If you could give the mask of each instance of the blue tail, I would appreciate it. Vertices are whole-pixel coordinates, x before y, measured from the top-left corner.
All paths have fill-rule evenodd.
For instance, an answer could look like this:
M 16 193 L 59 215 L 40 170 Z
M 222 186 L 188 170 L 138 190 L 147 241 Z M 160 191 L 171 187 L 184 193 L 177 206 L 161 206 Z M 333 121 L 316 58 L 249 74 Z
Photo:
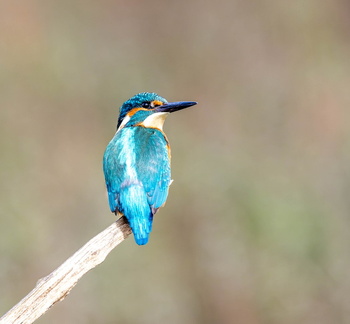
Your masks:
M 150 233 L 152 229 L 153 215 L 150 207 L 148 203 L 147 196 L 145 192 L 143 187 L 137 184 L 132 184 L 134 185 L 124 187 L 121 191 L 119 197 L 119 201 L 121 208 L 121 210 L 128 221 L 134 235 L 135 242 L 139 245 L 145 245 L 148 241 Z

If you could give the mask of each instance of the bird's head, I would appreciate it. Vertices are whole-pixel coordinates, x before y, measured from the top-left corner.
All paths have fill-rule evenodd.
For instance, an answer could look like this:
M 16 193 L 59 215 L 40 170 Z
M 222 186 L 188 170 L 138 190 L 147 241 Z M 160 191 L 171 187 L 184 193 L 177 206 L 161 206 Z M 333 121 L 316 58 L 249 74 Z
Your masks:
M 134 96 L 125 102 L 120 108 L 120 113 L 117 126 L 117 131 L 124 127 L 134 126 L 138 125 L 146 127 L 150 127 L 162 129 L 166 116 L 170 113 L 192 106 L 198 103 L 186 101 L 168 103 L 167 100 L 154 93 L 143 92 Z

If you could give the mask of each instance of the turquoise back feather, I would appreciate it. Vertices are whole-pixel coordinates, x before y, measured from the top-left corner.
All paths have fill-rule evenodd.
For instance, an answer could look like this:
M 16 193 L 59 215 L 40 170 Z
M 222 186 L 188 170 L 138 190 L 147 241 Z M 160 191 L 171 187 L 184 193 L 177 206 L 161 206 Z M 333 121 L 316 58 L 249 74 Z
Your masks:
M 108 145 L 105 152 L 103 162 L 103 167 L 105 175 L 110 207 L 111 211 L 117 213 L 122 213 L 128 220 L 134 234 L 136 243 L 141 245 L 147 243 L 152 227 L 153 216 L 159 208 L 165 203 L 168 193 L 168 189 L 171 181 L 170 162 L 170 158 L 168 150 L 167 141 L 163 133 L 157 129 L 138 126 L 134 127 L 125 127 L 119 130 Z

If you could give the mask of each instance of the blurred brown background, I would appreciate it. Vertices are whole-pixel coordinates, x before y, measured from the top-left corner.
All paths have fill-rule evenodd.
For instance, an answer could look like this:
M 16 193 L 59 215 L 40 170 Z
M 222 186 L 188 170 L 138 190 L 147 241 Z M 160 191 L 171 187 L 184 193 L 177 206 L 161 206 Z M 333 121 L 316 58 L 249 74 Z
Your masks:
M 174 180 L 166 207 L 157 214 L 149 245 L 139 248 L 131 237 L 111 253 L 105 262 L 84 276 L 66 299 L 52 308 L 36 323 L 213 324 L 248 323 L 350 323 L 350 173 L 350 115 L 350 4 L 345 0 L 181 1 L 17 1 L 0 1 L 0 312 L 4 313 L 32 289 L 38 279 L 49 273 L 91 238 L 115 220 L 108 207 L 101 162 L 105 147 L 114 134 L 119 105 L 135 93 L 153 90 L 170 101 L 195 100 L 200 105 L 169 117 L 164 127 L 172 146 L 172 176 Z

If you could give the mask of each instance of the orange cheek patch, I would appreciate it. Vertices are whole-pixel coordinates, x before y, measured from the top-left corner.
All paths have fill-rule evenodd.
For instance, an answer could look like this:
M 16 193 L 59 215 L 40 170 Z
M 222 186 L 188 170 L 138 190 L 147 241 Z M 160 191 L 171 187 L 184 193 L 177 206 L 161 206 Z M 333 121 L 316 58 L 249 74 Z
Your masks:
M 143 110 L 147 111 L 149 109 L 139 107 L 138 108 L 134 108 L 127 113 L 127 116 L 131 117 L 139 111 Z
M 157 100 L 153 100 L 155 101 L 152 101 L 152 105 L 153 107 L 158 106 L 164 105 L 163 104 L 163 102 Z

